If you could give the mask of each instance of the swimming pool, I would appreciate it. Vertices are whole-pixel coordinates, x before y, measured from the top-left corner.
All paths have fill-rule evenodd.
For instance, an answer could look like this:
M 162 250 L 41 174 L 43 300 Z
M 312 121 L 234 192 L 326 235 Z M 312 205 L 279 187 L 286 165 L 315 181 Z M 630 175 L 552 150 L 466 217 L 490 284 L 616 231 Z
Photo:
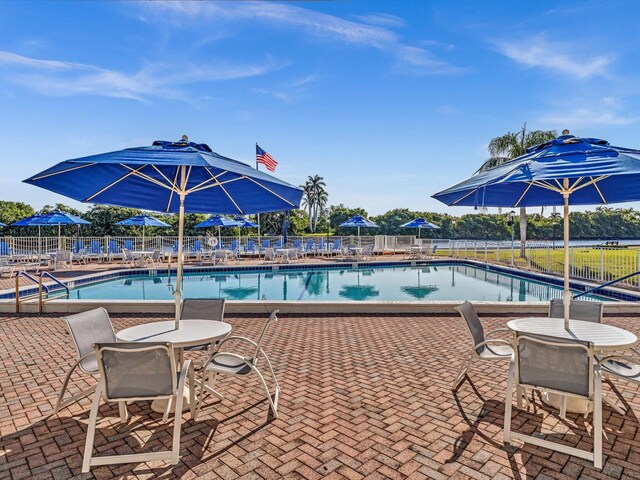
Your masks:
M 250 270 L 197 273 L 193 272 L 184 275 L 183 298 L 226 298 L 230 300 L 274 300 L 278 301 L 299 300 L 326 301 L 428 301 L 459 300 L 508 302 L 513 301 L 545 301 L 562 296 L 562 287 L 467 265 L 451 264 L 434 265 L 367 267 L 361 265 L 357 268 L 347 265 L 338 267 L 285 270 Z M 176 278 L 165 273 L 120 277 L 102 282 L 73 288 L 70 294 L 70 299 L 171 300 Z M 591 296 L 590 298 L 605 301 L 611 300 L 604 297 Z

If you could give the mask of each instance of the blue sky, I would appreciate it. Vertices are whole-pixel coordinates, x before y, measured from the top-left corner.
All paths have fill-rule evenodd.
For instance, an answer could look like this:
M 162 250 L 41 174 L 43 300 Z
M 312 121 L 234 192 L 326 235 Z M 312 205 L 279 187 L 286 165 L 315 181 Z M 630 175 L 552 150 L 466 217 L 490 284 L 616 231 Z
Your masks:
M 575 135 L 604 138 L 616 145 L 640 148 L 640 34 L 637 27 L 640 5 L 637 1 L 492 2 L 420 1 L 344 1 L 328 2 L 96 2 L 0 2 L 0 138 L 2 142 L 0 199 L 25 201 L 37 207 L 66 199 L 20 181 L 61 160 L 132 146 L 147 145 L 156 139 L 177 140 L 183 133 L 222 154 L 253 164 L 256 141 L 280 162 L 276 175 L 294 184 L 302 184 L 308 175 L 319 174 L 326 179 L 330 204 L 343 203 L 376 214 L 398 207 L 465 214 L 464 208 L 449 209 L 429 196 L 472 174 L 487 157 L 486 146 L 492 137 L 520 128 L 525 121 L 531 129 L 570 129 Z

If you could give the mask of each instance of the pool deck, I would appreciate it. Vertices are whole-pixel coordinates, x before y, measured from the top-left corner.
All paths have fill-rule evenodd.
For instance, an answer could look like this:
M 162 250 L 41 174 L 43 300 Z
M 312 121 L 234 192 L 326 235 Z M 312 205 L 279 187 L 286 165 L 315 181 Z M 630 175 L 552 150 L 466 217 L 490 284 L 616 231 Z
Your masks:
M 174 466 L 159 462 L 97 467 L 84 477 L 80 472 L 90 398 L 86 398 L 51 417 L 55 397 L 65 371 L 73 362 L 74 350 L 61 320 L 55 316 L 0 315 L 0 388 L 0 478 L 77 478 L 294 479 L 402 479 L 549 479 L 640 478 L 640 393 L 637 386 L 614 381 L 631 410 L 623 416 L 603 407 L 604 469 L 596 472 L 588 461 L 533 446 L 505 447 L 502 442 L 502 426 L 508 362 L 474 364 L 470 373 L 473 384 L 466 380 L 455 394 L 448 388 L 468 348 L 467 332 L 462 320 L 455 316 L 282 316 L 267 336 L 266 345 L 281 384 L 280 419 L 267 418 L 267 403 L 254 377 L 246 382 L 225 378 L 218 386 L 227 397 L 222 401 L 208 399 L 197 422 L 184 415 L 180 463 Z M 116 407 L 103 405 L 99 411 L 109 417 L 101 423 L 95 440 L 100 451 L 130 452 L 132 448 L 152 449 L 168 442 L 173 423 L 161 424 L 159 415 L 151 414 L 146 401 L 129 406 L 133 416 L 128 425 L 120 426 Z M 540 409 L 531 413 L 514 410 L 514 428 L 531 431 L 550 428 L 567 442 L 587 447 L 593 442 L 583 427 L 590 429 L 591 419 L 569 414 L 565 421 Z M 265 316 L 229 315 L 234 334 L 256 337 Z M 112 316 L 116 329 L 168 317 L 129 314 Z M 605 317 L 605 322 L 640 334 L 637 317 Z M 487 329 L 503 327 L 510 316 L 481 318 Z M 72 391 L 94 384 L 95 380 L 77 376 Z M 610 384 L 604 383 L 605 394 L 613 395 Z

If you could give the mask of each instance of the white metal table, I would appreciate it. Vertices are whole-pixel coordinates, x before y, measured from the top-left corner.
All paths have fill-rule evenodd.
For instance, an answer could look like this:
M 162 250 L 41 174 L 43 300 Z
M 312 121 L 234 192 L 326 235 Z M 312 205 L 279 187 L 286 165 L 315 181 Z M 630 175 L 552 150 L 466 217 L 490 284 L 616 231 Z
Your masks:
M 617 327 L 600 323 L 575 320 L 569 320 L 569 330 L 564 329 L 564 320 L 560 318 L 547 318 L 533 317 L 510 320 L 507 324 L 508 329 L 513 332 L 515 337 L 516 333 L 538 335 L 556 338 L 562 340 L 574 340 L 591 343 L 595 351 L 603 353 L 623 350 L 633 347 L 638 341 L 637 336 L 633 333 Z M 567 402 L 567 411 L 578 413 L 584 412 L 587 407 L 583 400 L 570 398 Z M 543 394 L 543 401 L 559 409 L 561 395 Z M 612 402 L 603 396 L 604 401 L 613 406 Z
M 176 330 L 174 321 L 162 321 L 138 325 L 121 330 L 116 335 L 118 340 L 126 342 L 164 342 L 171 343 L 179 359 L 182 359 L 183 351 L 185 347 L 195 346 L 214 342 L 224 338 L 231 332 L 232 328 L 230 324 L 220 321 L 192 319 L 180 320 L 180 328 Z M 166 408 L 166 401 L 155 400 L 152 404 L 152 410 L 162 414 Z M 187 410 L 189 406 L 189 396 L 187 390 L 184 394 L 183 410 Z

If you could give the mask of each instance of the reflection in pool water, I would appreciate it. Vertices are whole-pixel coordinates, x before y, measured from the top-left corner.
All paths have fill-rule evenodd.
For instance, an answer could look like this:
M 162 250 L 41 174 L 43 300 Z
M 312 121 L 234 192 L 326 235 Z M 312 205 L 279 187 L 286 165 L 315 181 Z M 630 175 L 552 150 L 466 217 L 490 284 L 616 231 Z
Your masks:
M 184 297 L 201 298 L 227 298 L 233 300 L 300 300 L 323 301 L 433 301 L 447 300 L 496 301 L 547 301 L 552 298 L 561 298 L 562 289 L 558 286 L 542 283 L 465 265 L 443 264 L 437 266 L 353 268 L 349 265 L 342 268 L 300 270 L 223 272 L 191 273 L 184 276 Z M 97 284 L 72 289 L 71 298 L 82 299 L 120 299 L 171 300 L 176 278 L 165 275 L 141 276 L 114 279 Z

